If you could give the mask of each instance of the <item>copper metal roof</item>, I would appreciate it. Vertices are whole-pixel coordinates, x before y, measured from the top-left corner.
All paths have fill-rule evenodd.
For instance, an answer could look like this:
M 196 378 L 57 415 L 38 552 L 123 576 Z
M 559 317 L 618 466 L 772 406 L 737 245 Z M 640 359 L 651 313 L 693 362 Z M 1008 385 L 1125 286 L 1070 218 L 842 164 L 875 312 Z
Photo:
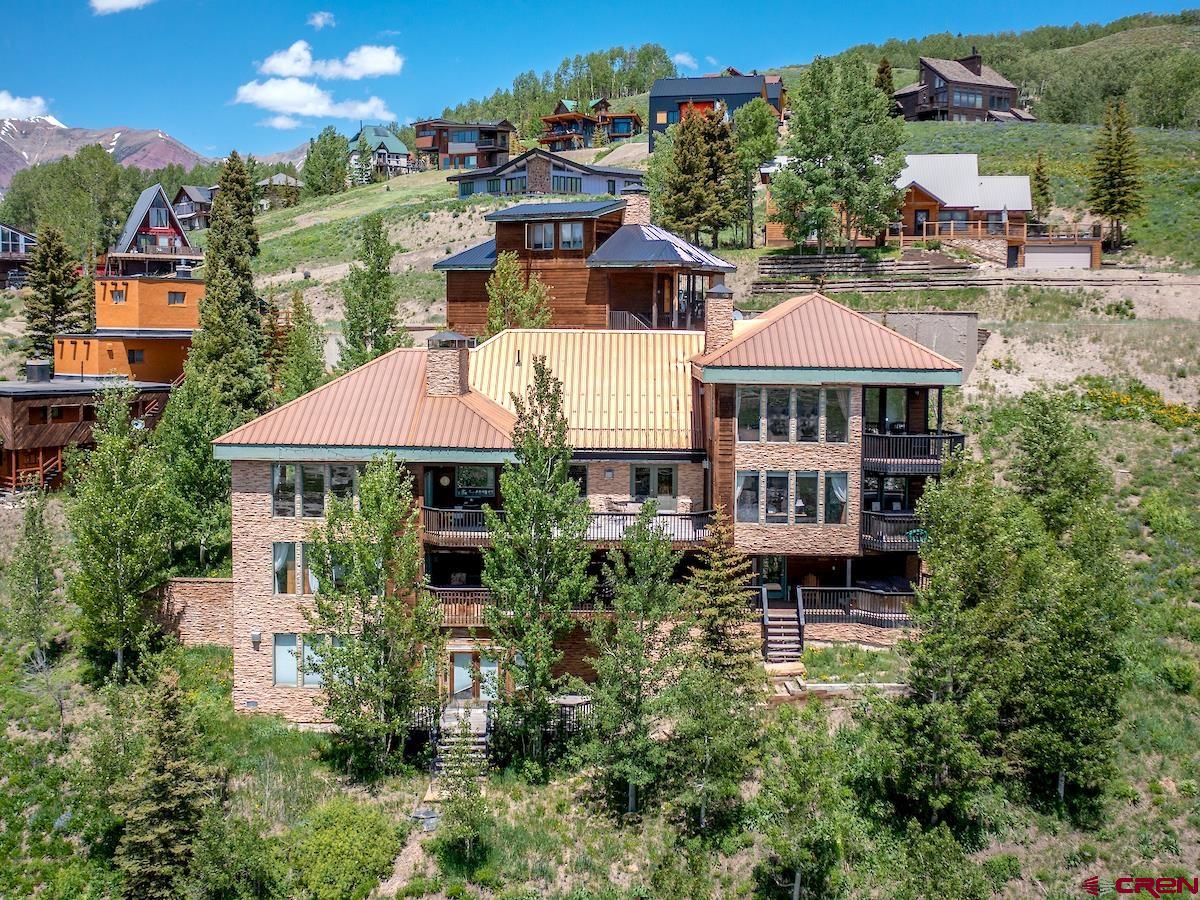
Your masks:
M 397 349 L 216 439 L 215 445 L 240 445 L 416 448 L 465 448 L 502 451 L 511 447 L 509 436 L 514 419 L 511 413 L 475 392 L 461 397 L 429 397 L 426 392 L 425 373 L 426 353 L 424 349 Z
M 959 365 L 914 341 L 818 293 L 792 298 L 738 329 L 730 342 L 715 352 L 696 358 L 700 366 L 724 367 L 962 371 Z
M 543 330 L 504 331 L 471 351 L 470 382 L 472 389 L 488 396 L 511 412 L 511 393 L 523 394 L 533 377 L 533 358 L 544 355 L 553 374 L 563 383 L 564 407 L 569 426 L 568 439 L 576 449 L 666 450 L 699 449 L 703 446 L 689 360 L 703 348 L 702 332 L 659 331 Z

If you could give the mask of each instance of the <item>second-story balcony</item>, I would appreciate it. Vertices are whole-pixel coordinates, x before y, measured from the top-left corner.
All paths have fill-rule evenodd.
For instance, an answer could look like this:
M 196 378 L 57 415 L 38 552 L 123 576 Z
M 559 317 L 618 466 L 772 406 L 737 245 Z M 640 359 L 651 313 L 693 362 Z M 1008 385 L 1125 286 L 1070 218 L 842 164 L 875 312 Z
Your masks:
M 429 591 L 440 604 L 442 615 L 442 625 L 449 627 L 482 627 L 485 623 L 484 610 L 492 601 L 490 589 L 479 586 L 430 586 Z M 603 608 L 611 598 L 611 588 L 600 583 L 591 595 L 573 604 L 571 611 L 574 616 L 588 616 Z
M 445 509 L 423 507 L 424 538 L 428 544 L 443 547 L 486 547 L 491 545 L 492 533 L 488 527 L 485 514 L 482 509 Z M 692 512 L 659 512 L 655 519 L 655 526 L 678 547 L 694 546 L 706 540 L 713 515 L 711 511 Z M 603 547 L 618 545 L 639 516 L 636 511 L 622 512 L 592 512 L 585 536 L 587 541 Z M 498 515 L 503 515 L 503 510 L 498 510 Z
M 925 538 L 926 534 L 914 510 L 907 510 L 884 512 L 863 509 L 861 516 L 862 546 L 867 549 L 882 551 L 916 552 Z
M 962 450 L 965 445 L 965 437 L 962 433 L 943 431 L 917 434 L 899 433 L 888 434 L 868 433 L 863 435 L 863 456 L 864 468 L 868 471 L 886 475 L 939 474 L 944 462 L 952 453 Z

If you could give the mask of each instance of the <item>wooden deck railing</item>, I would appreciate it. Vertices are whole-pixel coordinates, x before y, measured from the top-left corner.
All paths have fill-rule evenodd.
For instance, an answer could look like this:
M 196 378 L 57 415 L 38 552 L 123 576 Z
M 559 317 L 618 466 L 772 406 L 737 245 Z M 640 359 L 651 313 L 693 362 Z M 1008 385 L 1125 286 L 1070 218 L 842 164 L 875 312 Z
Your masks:
M 965 437 L 962 433 L 944 431 L 939 433 L 911 434 L 863 434 L 863 458 L 868 467 L 875 469 L 882 468 L 890 472 L 917 474 L 936 474 L 944 461 L 951 453 L 962 450 L 965 444 Z
M 1097 240 L 1101 238 L 1100 226 L 1096 224 L 1058 224 L 1013 222 L 975 221 L 928 221 L 917 227 L 909 227 L 900 222 L 892 223 L 887 229 L 887 240 L 904 245 L 922 241 L 937 240 L 1004 238 L 1023 241 L 1064 241 Z
M 893 512 L 870 511 L 864 510 L 861 517 L 862 544 L 865 548 L 882 551 L 917 551 L 926 536 L 915 513 L 911 511 Z
M 464 547 L 477 547 L 490 545 L 491 535 L 483 510 L 477 509 L 443 509 L 423 507 L 424 528 L 427 540 L 441 546 Z M 706 539 L 712 516 L 712 511 L 693 512 L 659 512 L 654 523 L 674 544 L 696 544 Z M 638 518 L 638 512 L 592 512 L 585 536 L 587 541 L 608 545 L 620 543 L 627 530 Z M 503 510 L 498 510 L 498 515 L 503 515 Z
M 427 589 L 442 606 L 442 625 L 461 627 L 477 627 L 484 625 L 484 608 L 491 603 L 491 591 L 484 587 L 454 587 L 432 586 Z M 612 594 L 611 585 L 599 584 L 591 595 L 573 604 L 571 610 L 573 614 L 587 615 L 603 609 L 611 602 Z
M 796 587 L 798 611 L 806 624 L 862 624 L 885 628 L 912 626 L 912 620 L 908 612 L 908 606 L 916 598 L 913 592 L 891 593 L 856 587 Z

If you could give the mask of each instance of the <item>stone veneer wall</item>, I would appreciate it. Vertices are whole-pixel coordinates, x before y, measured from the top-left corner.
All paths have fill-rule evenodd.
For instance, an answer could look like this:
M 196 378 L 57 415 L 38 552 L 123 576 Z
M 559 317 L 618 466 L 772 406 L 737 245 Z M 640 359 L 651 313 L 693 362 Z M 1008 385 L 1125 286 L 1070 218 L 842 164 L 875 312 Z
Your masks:
M 632 463 L 602 462 L 587 463 L 588 502 L 594 512 L 608 512 L 610 503 L 628 503 L 632 501 L 631 487 Z M 674 465 L 676 469 L 676 512 L 701 511 L 704 506 L 705 478 L 703 464 L 698 462 L 663 463 L 656 462 L 649 465 Z M 611 470 L 612 478 L 606 477 Z
M 432 348 L 427 350 L 426 363 L 426 383 L 427 393 L 431 396 L 451 396 L 467 394 L 468 389 L 469 351 L 466 347 L 452 348 Z
M 526 162 L 526 173 L 527 183 L 526 188 L 529 193 L 539 193 L 546 194 L 551 193 L 552 186 L 551 167 L 551 161 L 534 153 Z
M 851 643 L 882 647 L 893 647 L 902 639 L 912 634 L 911 630 L 900 628 L 882 628 L 869 625 L 854 623 L 848 624 L 824 623 L 822 624 L 805 624 L 804 633 L 806 646 L 812 642 L 823 643 Z
M 235 581 L 230 578 L 172 578 L 164 585 L 159 615 L 164 630 L 178 637 L 184 646 L 211 644 L 228 647 L 232 641 L 232 607 Z
M 742 470 L 789 472 L 818 471 L 819 522 L 813 524 L 769 524 L 735 523 L 735 544 L 743 550 L 755 554 L 787 554 L 813 556 L 861 556 L 860 530 L 862 453 L 862 393 L 859 386 L 850 386 L 849 440 L 845 443 L 825 443 L 825 418 L 821 419 L 819 442 L 757 442 L 737 441 L 735 445 L 734 490 L 736 494 L 736 472 Z M 825 481 L 826 472 L 844 472 L 848 473 L 847 521 L 845 525 L 828 525 L 823 522 Z M 759 497 L 761 520 L 766 501 L 765 478 L 760 478 Z M 727 498 L 728 509 L 736 515 L 736 497 Z M 789 489 L 789 510 L 794 507 L 794 484 Z M 766 434 L 766 421 L 760 423 L 760 432 Z

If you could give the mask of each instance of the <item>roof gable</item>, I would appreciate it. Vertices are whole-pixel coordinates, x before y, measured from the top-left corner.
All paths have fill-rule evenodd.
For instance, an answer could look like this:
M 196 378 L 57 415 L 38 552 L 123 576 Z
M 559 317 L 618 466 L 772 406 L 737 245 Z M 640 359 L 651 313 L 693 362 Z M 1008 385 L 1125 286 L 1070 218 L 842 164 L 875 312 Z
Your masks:
M 954 60 L 921 57 L 919 62 L 949 82 L 1005 88 L 1016 90 L 1016 86 L 993 69 L 985 65 L 981 65 L 981 73 L 977 75 L 969 69 L 960 61 Z
M 549 160 L 555 165 L 564 167 L 568 170 L 603 176 L 616 176 L 643 180 L 645 173 L 639 170 L 615 167 L 596 166 L 569 159 L 540 147 L 534 147 L 515 157 L 492 168 L 480 168 L 453 175 L 447 176 L 447 181 L 471 181 L 501 176 L 525 165 L 529 159 L 535 155 Z
M 943 356 L 818 292 L 793 298 L 763 314 L 738 331 L 727 345 L 694 360 L 702 367 L 725 367 L 856 370 L 890 370 L 960 372 L 961 366 Z
M 138 232 L 150 209 L 158 198 L 162 200 L 161 207 L 165 207 L 172 227 L 178 234 L 182 247 L 191 248 L 191 244 L 174 211 L 162 185 L 156 184 L 145 189 L 139 196 L 131 212 L 113 249 L 119 253 L 129 253 Z

